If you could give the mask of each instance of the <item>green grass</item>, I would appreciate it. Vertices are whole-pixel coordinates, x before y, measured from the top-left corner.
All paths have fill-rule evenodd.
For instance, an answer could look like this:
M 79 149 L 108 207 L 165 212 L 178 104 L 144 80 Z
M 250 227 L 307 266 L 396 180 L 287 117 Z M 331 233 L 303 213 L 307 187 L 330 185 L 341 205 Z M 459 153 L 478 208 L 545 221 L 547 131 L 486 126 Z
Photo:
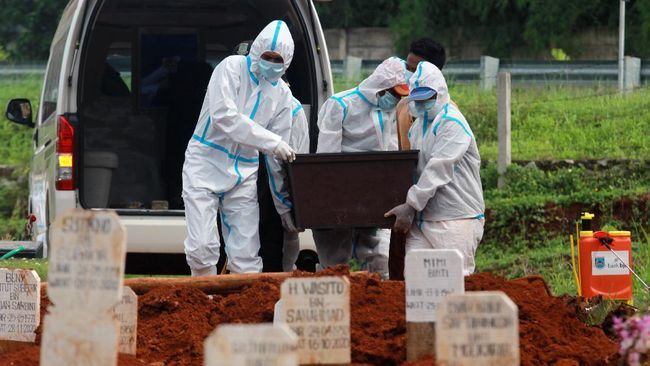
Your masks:
M 546 86 L 540 87 L 513 88 L 512 93 L 512 158 L 523 160 L 560 159 L 600 159 L 605 158 L 646 159 L 650 157 L 650 87 L 645 87 L 623 97 L 619 96 L 615 89 L 606 86 L 584 87 Z M 450 94 L 468 120 L 476 136 L 482 158 L 486 160 L 496 160 L 498 147 L 497 134 L 497 101 L 496 92 L 482 92 L 476 84 L 450 84 Z M 353 87 L 357 83 L 335 78 L 335 90 L 340 91 Z
M 32 269 L 36 271 L 43 282 L 47 281 L 47 275 L 48 263 L 47 259 L 37 259 L 15 258 L 17 259 L 0 260 L 0 268 L 25 269 Z
M 40 259 L 14 258 L 6 260 L 0 260 L 0 268 L 27 269 L 31 269 L 35 270 L 38 274 L 42 282 L 47 282 L 48 259 Z M 149 277 L 187 277 L 187 275 L 142 275 L 124 274 L 126 279 L 130 278 Z
M 585 195 L 597 195 L 601 193 L 612 192 L 616 195 L 622 196 L 628 194 L 650 192 L 650 163 L 642 164 L 633 164 L 613 166 L 603 170 L 591 170 L 581 167 L 577 167 L 545 171 L 532 167 L 513 165 L 509 167 L 506 177 L 507 184 L 505 188 L 497 189 L 498 172 L 495 163 L 488 163 L 481 171 L 484 194 L 486 200 L 515 200 L 526 197 L 539 197 L 547 201 L 562 202 L 581 202 L 586 200 Z
M 0 77 L 0 121 L 0 165 L 14 166 L 15 170 L 12 179 L 0 179 L 0 239 L 23 239 L 23 228 L 26 222 L 28 189 L 27 180 L 32 152 L 32 143 L 33 129 L 10 122 L 5 117 L 4 111 L 9 100 L 16 98 L 28 98 L 32 102 L 33 116 L 36 116 L 36 112 L 39 102 L 42 76 L 38 75 L 24 77 Z
M 567 87 L 515 88 L 512 93 L 512 159 L 547 159 L 624 158 L 650 159 L 650 89 L 644 88 L 621 98 L 609 87 L 572 88 Z M 512 204 L 522 201 L 556 201 L 562 204 L 615 197 L 650 191 L 650 173 L 611 170 L 603 174 L 573 169 L 545 173 L 535 170 L 514 168 L 508 173 L 509 184 L 506 190 L 492 189 L 496 182 L 495 170 L 491 167 L 482 170 L 487 206 Z M 515 241 L 507 242 L 486 242 L 481 245 L 477 254 L 477 268 L 481 271 L 492 271 L 509 278 L 539 273 L 546 279 L 555 294 L 577 294 L 571 270 L 568 238 L 546 240 L 532 249 Z M 497 149 L 496 120 L 496 92 L 481 92 L 477 85 L 464 85 L 452 84 L 449 89 L 453 99 L 468 119 L 476 136 L 484 160 L 495 160 Z M 27 165 L 30 159 L 32 130 L 9 122 L 0 116 L 0 165 Z M 0 107 L 4 108 L 9 99 L 17 97 L 31 98 L 34 109 L 38 105 L 41 77 L 34 76 L 20 78 L 0 78 Z M 633 239 L 637 246 L 633 254 L 635 267 L 643 278 L 650 280 L 650 240 L 645 234 L 645 240 Z M 11 222 L 6 215 L 15 211 L 18 206 L 11 202 L 21 194 L 17 187 L 0 187 L 0 236 L 4 231 L 3 224 Z M 35 268 L 45 281 L 47 260 L 18 260 L 0 261 L 0 267 Z M 646 307 L 650 304 L 650 297 L 635 281 L 635 298 L 637 306 Z M 335 79 L 335 90 L 340 91 L 354 87 L 358 82 Z M 644 231 L 642 226 L 636 233 Z
M 536 160 L 541 159 L 636 158 L 641 159 L 650 158 L 650 88 L 642 88 L 629 95 L 621 97 L 613 89 L 602 87 L 586 88 L 553 87 L 514 89 L 512 93 L 512 159 Z M 449 90 L 452 96 L 466 116 L 476 135 L 483 159 L 496 160 L 498 146 L 496 128 L 496 93 L 481 93 L 476 86 L 452 85 Z
M 31 158 L 32 149 L 31 145 L 33 130 L 24 126 L 18 125 L 7 120 L 4 116 L 4 111 L 9 100 L 16 98 L 28 98 L 32 103 L 32 107 L 34 111 L 33 115 L 36 116 L 36 111 L 38 104 L 42 82 L 42 76 L 31 76 L 18 78 L 12 77 L 0 77 L 0 108 L 2 111 L 0 119 L 0 154 L 0 165 L 21 165 L 28 164 Z
M 621 98 L 614 89 L 605 86 L 581 87 L 548 86 L 548 87 L 514 88 L 512 94 L 512 159 L 533 160 L 543 159 L 628 158 L 648 159 L 650 154 L 650 88 L 643 88 Z M 450 84 L 450 94 L 467 118 L 476 136 L 483 160 L 497 160 L 496 109 L 497 101 L 495 92 L 481 92 L 476 84 Z M 0 165 L 27 164 L 30 158 L 32 130 L 12 123 L 1 117 L 0 122 Z M 42 81 L 40 76 L 0 78 L 0 108 L 4 108 L 11 98 L 28 97 L 36 110 Z M 334 87 L 337 92 L 357 86 L 358 82 L 335 77 Z
M 551 240 L 533 250 L 519 246 L 514 243 L 482 243 L 479 247 L 476 256 L 477 271 L 484 272 L 491 272 L 507 278 L 513 278 L 531 275 L 541 275 L 549 285 L 554 295 L 568 294 L 573 296 L 577 295 L 577 288 L 572 271 L 569 239 L 567 233 L 567 238 Z M 641 239 L 633 238 L 633 268 L 646 283 L 650 281 L 650 238 L 646 237 Z M 634 277 L 634 301 L 636 306 L 642 309 L 650 309 L 650 295 L 638 280 Z

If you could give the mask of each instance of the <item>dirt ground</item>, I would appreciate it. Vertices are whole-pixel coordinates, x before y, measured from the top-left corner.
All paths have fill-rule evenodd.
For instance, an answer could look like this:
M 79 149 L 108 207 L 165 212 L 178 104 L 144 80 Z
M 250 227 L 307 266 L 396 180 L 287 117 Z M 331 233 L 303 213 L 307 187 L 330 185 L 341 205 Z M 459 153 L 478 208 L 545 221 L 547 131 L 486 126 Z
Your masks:
M 274 305 L 280 296 L 280 281 L 264 278 L 240 292 L 224 296 L 208 296 L 196 289 L 180 288 L 155 289 L 139 297 L 139 311 L 137 357 L 120 355 L 119 365 L 177 366 L 202 365 L 203 353 L 203 341 L 216 326 L 225 323 L 253 323 L 272 322 Z M 537 276 L 508 281 L 484 272 L 466 278 L 466 291 L 503 291 L 519 306 L 521 360 L 523 365 L 614 365 L 617 360 L 617 344 L 606 336 L 602 329 L 588 326 L 578 318 L 575 307 L 568 305 L 565 299 L 551 296 L 543 280 Z M 351 332 L 353 365 L 407 365 L 412 366 L 435 365 L 433 354 L 415 362 L 405 362 L 406 352 L 404 283 L 400 281 L 381 281 L 376 275 L 351 277 Z M 39 364 L 39 347 L 37 343 L 0 357 L 0 365 L 32 366 Z M 322 272 L 318 275 L 348 274 L 347 269 L 343 267 Z M 43 312 L 48 301 L 44 297 Z M 298 277 L 312 274 L 296 273 Z

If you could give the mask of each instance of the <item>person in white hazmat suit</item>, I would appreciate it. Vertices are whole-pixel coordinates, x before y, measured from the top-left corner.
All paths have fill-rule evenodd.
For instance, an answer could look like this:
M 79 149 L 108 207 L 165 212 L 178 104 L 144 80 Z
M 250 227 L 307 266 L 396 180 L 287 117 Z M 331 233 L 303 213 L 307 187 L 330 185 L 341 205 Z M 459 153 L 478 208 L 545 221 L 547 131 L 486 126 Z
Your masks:
M 398 150 L 395 108 L 401 97 L 406 93 L 403 87 L 405 83 L 405 72 L 404 63 L 400 58 L 392 57 L 381 63 L 371 75 L 360 83 L 358 87 L 334 95 L 323 104 L 319 113 L 318 123 L 319 131 L 317 153 L 383 151 Z M 353 256 L 360 262 L 363 269 L 380 273 L 383 277 L 388 277 L 388 256 L 390 241 L 390 230 L 373 228 L 353 229 L 312 230 L 321 266 L 326 267 L 347 263 Z
M 417 169 L 417 182 L 408 191 L 406 202 L 386 213 L 387 217 L 392 215 L 396 216 L 395 231 L 408 232 L 406 240 L 406 252 L 415 249 L 458 249 L 464 256 L 464 275 L 472 274 L 475 268 L 474 255 L 483 234 L 484 220 L 484 204 L 482 186 L 479 173 L 480 169 L 480 156 L 475 137 L 466 119 L 456 106 L 451 103 L 446 82 L 440 70 L 434 65 L 428 62 L 421 62 L 410 81 L 409 110 L 416 119 L 409 131 L 409 140 L 413 148 L 420 150 Z
M 185 243 L 186 258 L 193 276 L 216 274 L 220 246 L 216 223 L 220 212 L 229 270 L 234 273 L 257 272 L 262 271 L 262 261 L 258 254 L 260 247 L 258 226 L 259 212 L 256 183 L 260 152 L 273 154 L 274 158 L 268 160 L 274 167 L 272 175 L 277 184 L 274 199 L 280 201 L 282 223 L 286 229 L 295 230 L 290 213 L 291 207 L 284 177 L 275 175 L 280 169 L 278 159 L 293 161 L 295 153 L 288 145 L 291 125 L 292 97 L 290 90 L 280 78 L 287 70 L 293 57 L 294 43 L 287 25 L 282 21 L 276 20 L 267 25 L 255 39 L 248 56 L 229 56 L 215 68 L 208 86 L 202 110 L 194 133 L 187 147 L 183 171 L 183 189 L 188 233 Z
M 297 153 L 309 153 L 310 138 L 309 137 L 309 127 L 305 112 L 299 100 L 293 97 L 292 112 L 292 123 L 289 144 Z M 285 229 L 283 240 L 283 270 L 287 273 L 296 269 L 295 264 L 298 258 L 300 248 L 299 235 L 297 231 L 289 231 Z

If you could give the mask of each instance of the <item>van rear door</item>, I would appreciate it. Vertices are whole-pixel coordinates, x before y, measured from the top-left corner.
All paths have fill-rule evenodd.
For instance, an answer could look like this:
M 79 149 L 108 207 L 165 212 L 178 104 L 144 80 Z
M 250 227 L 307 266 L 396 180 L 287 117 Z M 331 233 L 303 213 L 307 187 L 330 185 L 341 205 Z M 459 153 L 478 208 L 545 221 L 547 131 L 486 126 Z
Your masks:
M 80 174 L 79 195 L 82 206 L 88 208 L 112 208 L 125 215 L 183 215 L 182 184 L 181 174 L 185 149 L 194 130 L 213 68 L 226 57 L 233 54 L 240 43 L 254 39 L 260 30 L 273 19 L 282 19 L 289 25 L 296 46 L 293 61 L 287 75 L 293 93 L 305 106 L 311 106 L 314 126 L 317 106 L 322 102 L 329 76 L 328 64 L 323 63 L 324 44 L 320 51 L 313 40 L 322 39 L 322 30 L 312 22 L 318 18 L 309 12 L 309 3 L 302 0 L 254 0 L 243 2 L 224 0 L 189 0 L 180 2 L 173 0 L 105 0 L 94 10 L 87 36 L 82 46 L 79 72 L 78 111 L 82 153 L 78 157 Z
M 64 67 L 67 47 L 69 43 L 69 31 L 79 5 L 78 0 L 72 0 L 65 9 L 56 32 L 53 38 L 40 101 L 39 111 L 33 138 L 34 146 L 34 152 L 30 177 L 30 199 L 32 212 L 36 215 L 35 232 L 37 240 L 44 241 L 48 226 L 56 211 L 56 174 L 60 163 L 57 159 L 56 152 L 58 140 L 57 136 L 59 117 L 63 112 L 60 103 L 62 96 L 67 90 L 64 75 Z M 73 193 L 67 205 L 62 206 L 74 207 L 75 202 Z M 68 160 L 62 163 L 68 164 Z

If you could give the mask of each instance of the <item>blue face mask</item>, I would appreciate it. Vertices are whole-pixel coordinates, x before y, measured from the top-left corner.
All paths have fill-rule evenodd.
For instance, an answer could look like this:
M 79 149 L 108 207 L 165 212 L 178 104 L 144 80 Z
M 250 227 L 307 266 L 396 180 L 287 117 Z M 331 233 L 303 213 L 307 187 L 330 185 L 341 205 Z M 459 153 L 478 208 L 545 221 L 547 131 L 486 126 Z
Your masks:
M 261 74 L 267 81 L 271 82 L 275 82 L 283 75 L 284 71 L 284 63 L 274 63 L 264 59 L 260 59 L 258 63 L 259 70 Z
M 409 110 L 412 116 L 417 117 L 423 117 L 425 113 L 433 109 L 435 105 L 436 101 L 434 98 L 433 100 L 421 101 L 413 101 L 409 102 Z
M 399 99 L 389 92 L 385 92 L 384 95 L 378 97 L 378 107 L 383 110 L 387 110 L 394 109 L 397 105 L 399 101 Z
M 407 83 L 408 83 L 411 77 L 412 77 L 414 73 L 409 70 L 406 70 L 405 73 L 405 79 Z

